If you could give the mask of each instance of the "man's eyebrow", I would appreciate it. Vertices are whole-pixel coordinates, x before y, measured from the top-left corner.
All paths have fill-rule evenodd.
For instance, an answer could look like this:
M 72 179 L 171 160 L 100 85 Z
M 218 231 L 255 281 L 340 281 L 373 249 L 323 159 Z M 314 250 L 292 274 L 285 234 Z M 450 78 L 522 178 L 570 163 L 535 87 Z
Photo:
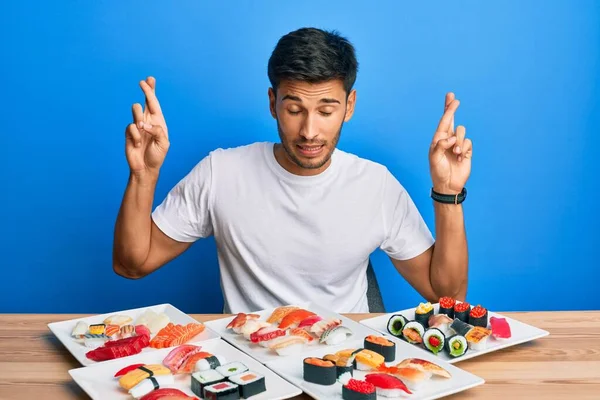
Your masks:
M 323 98 L 319 100 L 319 103 L 335 104 L 333 103 L 341 104 L 340 101 L 334 98 Z M 294 95 L 285 95 L 282 99 L 282 101 L 289 100 L 300 102 L 303 100 L 299 97 Z

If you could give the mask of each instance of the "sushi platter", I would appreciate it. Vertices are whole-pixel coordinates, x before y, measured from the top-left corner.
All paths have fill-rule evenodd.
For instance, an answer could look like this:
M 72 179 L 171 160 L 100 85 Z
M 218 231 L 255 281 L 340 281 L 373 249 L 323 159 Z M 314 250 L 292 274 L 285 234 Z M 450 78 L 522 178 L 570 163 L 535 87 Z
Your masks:
M 313 303 L 306 303 L 295 305 L 288 305 L 249 314 L 241 313 L 234 316 L 207 322 L 206 325 L 219 334 L 222 338 L 259 361 L 265 363 L 286 357 L 303 353 L 317 348 L 322 349 L 342 343 L 351 339 L 356 336 L 366 336 L 376 332 L 369 328 L 348 318 L 321 307 Z
M 431 354 L 439 359 L 452 363 L 458 362 L 512 346 L 547 336 L 549 332 L 510 318 L 491 312 L 481 305 L 473 305 L 468 302 L 460 302 L 448 297 L 441 297 L 438 303 L 420 303 L 418 307 L 363 320 L 360 323 L 379 332 L 402 340 L 418 349 Z
M 164 397 L 183 399 L 207 398 L 212 399 L 230 399 L 251 398 L 255 400 L 270 400 L 285 399 L 300 395 L 302 391 L 257 361 L 221 339 L 212 339 L 207 341 L 190 343 L 140 354 L 70 370 L 69 373 L 75 381 L 92 399 L 158 400 Z
M 166 347 L 169 348 L 192 341 L 196 342 L 219 338 L 218 334 L 168 303 L 149 307 L 121 311 L 47 324 L 50 330 L 82 365 L 87 366 L 119 358 L 130 357 L 140 353 L 145 353 Z
M 438 358 L 432 354 L 428 354 L 395 337 L 387 337 L 373 334 L 361 337 L 357 336 L 348 342 L 327 348 L 316 348 L 306 353 L 281 360 L 268 362 L 266 366 L 294 384 L 315 399 L 348 400 L 380 400 L 392 398 L 434 399 L 446 396 L 484 384 L 483 379 L 460 369 Z

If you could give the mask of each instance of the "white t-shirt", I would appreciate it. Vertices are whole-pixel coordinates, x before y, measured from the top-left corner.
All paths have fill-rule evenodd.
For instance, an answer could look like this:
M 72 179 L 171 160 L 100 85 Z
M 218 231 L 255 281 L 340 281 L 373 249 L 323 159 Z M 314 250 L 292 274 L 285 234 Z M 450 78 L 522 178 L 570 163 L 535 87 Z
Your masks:
M 395 259 L 409 259 L 421 254 L 433 244 L 433 237 L 409 195 L 394 176 L 382 165 L 336 149 L 332 155 L 332 162 L 324 172 L 314 176 L 298 176 L 287 171 L 275 160 L 272 143 L 256 143 L 231 149 L 217 149 L 199 162 L 170 192 L 152 214 L 154 222 L 168 236 L 178 241 L 189 243 L 214 234 L 217 246 L 225 313 L 250 312 L 282 305 L 313 301 L 337 312 L 368 312 L 366 269 L 371 253 L 379 248 Z

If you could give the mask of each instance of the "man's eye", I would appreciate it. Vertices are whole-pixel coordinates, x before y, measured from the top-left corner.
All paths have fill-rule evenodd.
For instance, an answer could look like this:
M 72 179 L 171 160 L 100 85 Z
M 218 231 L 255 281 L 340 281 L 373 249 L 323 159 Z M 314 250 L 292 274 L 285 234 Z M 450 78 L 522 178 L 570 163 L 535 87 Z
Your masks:
M 333 113 L 331 112 L 320 112 L 321 114 L 322 115 L 326 117 L 331 115 Z
M 292 115 L 297 115 L 301 113 L 301 111 L 294 111 L 288 110 L 288 113 Z

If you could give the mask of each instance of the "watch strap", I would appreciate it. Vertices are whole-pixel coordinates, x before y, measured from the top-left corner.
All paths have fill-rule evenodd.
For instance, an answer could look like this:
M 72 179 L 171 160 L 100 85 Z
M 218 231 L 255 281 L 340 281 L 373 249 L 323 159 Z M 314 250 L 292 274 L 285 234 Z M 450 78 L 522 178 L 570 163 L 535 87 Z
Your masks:
M 454 205 L 460 204 L 466 199 L 467 193 L 466 188 L 463 188 L 461 192 L 457 194 L 444 194 L 436 192 L 432 187 L 430 196 L 434 200 L 441 203 L 448 204 L 456 204 Z

